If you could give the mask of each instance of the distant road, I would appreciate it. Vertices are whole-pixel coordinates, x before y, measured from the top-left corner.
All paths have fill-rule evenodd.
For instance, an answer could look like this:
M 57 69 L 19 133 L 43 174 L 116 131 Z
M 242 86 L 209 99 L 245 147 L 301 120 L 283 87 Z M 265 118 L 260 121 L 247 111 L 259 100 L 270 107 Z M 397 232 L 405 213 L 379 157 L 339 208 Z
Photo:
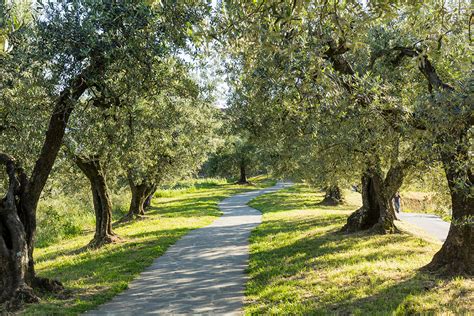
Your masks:
M 409 223 L 418 227 L 422 229 L 431 235 L 443 242 L 446 240 L 448 234 L 450 223 L 444 221 L 438 216 L 430 214 L 412 213 L 406 213 L 402 212 L 397 214 L 397 217 L 401 220 Z

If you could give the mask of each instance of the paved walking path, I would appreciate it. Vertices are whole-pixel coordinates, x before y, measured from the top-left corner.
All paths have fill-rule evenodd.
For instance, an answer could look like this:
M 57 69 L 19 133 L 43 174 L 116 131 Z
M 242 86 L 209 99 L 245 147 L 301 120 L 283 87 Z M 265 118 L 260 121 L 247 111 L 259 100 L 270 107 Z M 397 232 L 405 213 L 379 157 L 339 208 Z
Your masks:
M 215 221 L 209 226 L 192 231 L 172 246 L 135 280 L 131 282 L 128 289 L 94 311 L 87 313 L 91 315 L 105 315 L 194 314 L 198 313 L 213 314 L 242 314 L 245 284 L 247 280 L 245 271 L 248 266 L 249 249 L 248 240 L 250 233 L 261 221 L 261 213 L 246 205 L 249 201 L 262 194 L 273 192 L 291 185 L 287 183 L 279 183 L 270 188 L 239 194 L 223 200 L 219 205 L 224 215 Z
M 406 213 L 402 212 L 397 215 L 399 219 L 405 221 L 422 229 L 431 235 L 443 242 L 446 240 L 449 231 L 450 223 L 444 221 L 438 216 L 430 214 L 410 213 Z

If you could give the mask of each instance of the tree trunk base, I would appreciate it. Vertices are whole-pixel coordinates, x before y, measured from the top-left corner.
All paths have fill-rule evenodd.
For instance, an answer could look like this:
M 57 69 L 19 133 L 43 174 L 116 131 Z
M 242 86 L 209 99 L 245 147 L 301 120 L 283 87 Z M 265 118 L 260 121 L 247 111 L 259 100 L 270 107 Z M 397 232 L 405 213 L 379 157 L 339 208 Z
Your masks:
M 319 205 L 328 206 L 335 206 L 344 204 L 344 200 L 342 199 L 338 199 L 331 197 L 325 197 L 322 201 L 318 203 Z
M 474 233 L 473 224 L 471 223 L 463 226 L 456 226 L 452 224 L 447 238 L 441 249 L 437 252 L 430 263 L 422 269 L 432 272 L 441 274 L 447 276 L 461 275 L 474 276 L 474 248 L 473 239 Z
M 252 185 L 254 184 L 249 181 L 242 181 L 240 180 L 238 181 L 233 184 L 240 185 Z
M 352 213 L 348 218 L 346 224 L 341 228 L 340 232 L 345 233 L 353 233 L 361 231 L 369 231 L 376 234 L 385 234 L 398 233 L 399 231 L 389 220 L 385 223 L 378 221 L 374 222 L 374 220 L 371 214 L 367 208 L 361 207 L 361 208 Z
M 38 303 L 40 300 L 35 294 L 32 288 L 26 285 L 24 285 L 15 290 L 10 300 L 6 302 L 5 307 L 7 311 L 12 312 L 16 311 L 22 308 L 26 304 Z
M 64 287 L 62 283 L 56 280 L 46 278 L 38 277 L 34 277 L 31 283 L 32 287 L 24 285 L 15 290 L 13 294 L 11 295 L 9 300 L 5 302 L 4 306 L 7 312 L 14 312 L 19 310 L 24 307 L 25 304 L 31 304 L 40 302 L 40 298 L 36 295 L 33 289 L 38 290 L 41 292 L 54 293 L 60 293 L 64 291 Z M 0 310 L 1 313 L 1 307 Z
M 346 233 L 352 233 L 360 231 L 369 229 L 370 228 L 375 224 L 370 222 L 370 214 L 368 209 L 362 207 L 351 214 L 348 218 L 346 224 L 342 227 L 341 232 Z
M 472 264 L 461 262 L 452 262 L 448 260 L 437 260 L 433 259 L 430 263 L 422 268 L 422 270 L 436 274 L 448 277 L 455 276 L 461 276 L 474 277 L 474 270 Z
M 96 249 L 108 244 L 111 244 L 121 242 L 122 240 L 120 237 L 114 234 L 115 235 L 110 235 L 102 236 L 98 238 L 93 238 L 95 239 L 91 240 L 87 246 L 87 248 Z
M 330 186 L 326 188 L 325 196 L 323 200 L 318 204 L 320 205 L 331 206 L 335 206 L 344 204 L 344 199 L 343 194 L 341 190 L 338 186 Z
M 132 214 L 128 213 L 118 220 L 117 223 L 124 223 L 134 221 L 145 220 L 147 217 L 143 215 L 136 214 Z
M 38 289 L 41 291 L 56 293 L 60 292 L 64 290 L 64 286 L 61 282 L 57 280 L 40 277 L 35 277 L 33 283 L 32 281 L 34 289 Z
M 372 226 L 369 230 L 371 233 L 378 234 L 391 234 L 400 233 L 399 229 L 394 225 L 388 224 L 383 224 L 379 222 Z

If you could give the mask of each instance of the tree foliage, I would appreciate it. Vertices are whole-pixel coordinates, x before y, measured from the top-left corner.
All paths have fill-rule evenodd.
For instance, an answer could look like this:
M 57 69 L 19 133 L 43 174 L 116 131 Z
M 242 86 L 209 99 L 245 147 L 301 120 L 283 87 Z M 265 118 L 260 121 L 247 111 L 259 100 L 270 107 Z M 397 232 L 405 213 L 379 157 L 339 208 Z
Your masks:
M 8 8 L 2 1 L 2 13 L 7 12 L 2 18 L 1 33 L 2 42 L 0 99 L 1 127 L 1 164 L 6 166 L 5 197 L 0 209 L 0 302 L 7 302 L 12 309 L 26 302 L 35 302 L 37 298 L 32 289 L 58 290 L 63 286 L 58 282 L 40 278 L 35 275 L 33 255 L 36 227 L 36 211 L 39 200 L 62 144 L 63 136 L 67 135 L 75 153 L 101 155 L 105 151 L 106 136 L 115 116 L 138 104 L 148 90 L 161 88 L 160 83 L 171 80 L 159 75 L 163 68 L 156 66 L 168 62 L 170 57 L 190 47 L 193 27 L 201 23 L 209 9 L 207 4 L 201 2 L 177 3 L 173 1 L 149 2 L 106 2 L 87 0 L 75 0 L 63 2 L 35 1 L 34 6 L 25 5 L 29 17 L 18 21 L 19 6 L 9 2 Z M 94 203 L 105 198 L 103 192 L 94 197 Z M 98 139 L 98 146 L 94 148 L 91 142 Z M 91 137 L 86 140 L 79 137 Z
M 418 167 L 442 162 L 451 192 L 453 211 L 464 225 L 452 224 L 449 238 L 439 255 L 435 257 L 431 266 L 472 273 L 472 210 L 472 158 L 469 153 L 472 142 L 473 109 L 472 98 L 472 74 L 468 55 L 472 55 L 470 32 L 472 18 L 468 1 L 440 2 L 434 1 L 421 2 L 299 1 L 290 2 L 258 1 L 242 5 L 233 1 L 224 1 L 216 19 L 215 28 L 229 57 L 227 67 L 233 74 L 230 81 L 234 92 L 234 113 L 268 150 L 280 158 L 276 163 L 277 169 L 323 185 L 329 181 L 351 181 L 361 177 L 364 206 L 349 219 L 346 230 L 374 228 L 382 232 L 395 231 L 393 221 L 396 217 L 391 204 L 391 199 L 409 172 Z M 454 268 L 448 258 L 456 258 L 464 263 Z M 455 240 L 460 233 L 464 236 L 461 242 Z

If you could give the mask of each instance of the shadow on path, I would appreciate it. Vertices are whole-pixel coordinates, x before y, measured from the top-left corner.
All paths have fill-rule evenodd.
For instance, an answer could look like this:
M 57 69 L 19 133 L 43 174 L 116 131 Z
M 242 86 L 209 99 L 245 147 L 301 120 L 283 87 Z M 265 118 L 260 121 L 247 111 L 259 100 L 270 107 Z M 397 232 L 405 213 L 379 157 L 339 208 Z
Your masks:
M 238 314 L 242 312 L 244 293 L 244 288 L 247 278 L 245 271 L 248 266 L 248 258 L 249 254 L 248 239 L 251 231 L 261 222 L 261 213 L 245 204 L 259 195 L 276 191 L 289 185 L 284 183 L 279 183 L 273 187 L 239 194 L 228 198 L 219 203 L 219 208 L 225 214 L 207 227 L 194 230 L 182 238 L 172 246 L 136 279 L 130 284 L 129 289 L 115 297 L 112 301 L 101 306 L 97 310 L 89 312 L 90 315 L 118 314 L 122 315 L 133 314 L 190 314 L 195 313 Z

